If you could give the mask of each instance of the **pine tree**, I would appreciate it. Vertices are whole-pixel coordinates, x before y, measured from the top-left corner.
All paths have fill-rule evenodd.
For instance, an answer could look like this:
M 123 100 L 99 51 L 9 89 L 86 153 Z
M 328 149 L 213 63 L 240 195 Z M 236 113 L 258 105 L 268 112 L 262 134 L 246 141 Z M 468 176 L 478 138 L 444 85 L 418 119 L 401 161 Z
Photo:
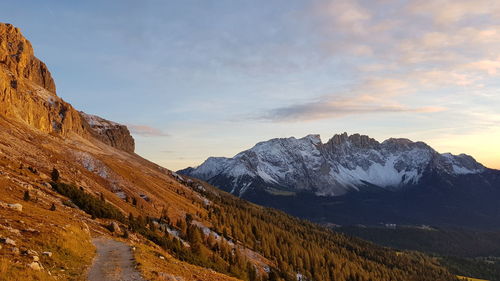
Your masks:
M 31 198 L 28 190 L 27 189 L 24 193 L 23 200 L 26 201 L 30 201 Z
M 60 177 L 60 175 L 59 171 L 55 168 L 54 167 L 51 173 L 51 180 L 54 182 L 58 182 Z

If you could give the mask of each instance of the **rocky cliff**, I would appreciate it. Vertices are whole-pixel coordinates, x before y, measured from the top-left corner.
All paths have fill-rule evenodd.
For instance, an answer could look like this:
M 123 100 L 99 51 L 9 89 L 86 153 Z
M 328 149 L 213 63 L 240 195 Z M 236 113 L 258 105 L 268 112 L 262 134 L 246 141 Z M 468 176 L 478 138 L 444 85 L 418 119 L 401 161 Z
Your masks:
M 128 152 L 134 152 L 133 140 L 125 126 L 118 126 L 111 130 L 104 131 L 97 127 L 89 125 L 88 121 L 68 103 L 56 95 L 56 87 L 53 79 L 46 65 L 34 56 L 34 52 L 30 42 L 23 36 L 19 29 L 9 24 L 0 23 L 0 115 L 8 119 L 26 123 L 32 127 L 47 133 L 54 133 L 62 135 L 75 134 L 87 138 L 95 138 L 105 143 Z
M 127 152 L 133 153 L 135 148 L 135 143 L 133 138 L 132 138 L 128 129 L 125 125 L 119 124 L 102 118 L 98 116 L 87 114 L 80 111 L 81 115 L 90 126 L 93 132 L 94 137 L 111 146 L 119 148 Z

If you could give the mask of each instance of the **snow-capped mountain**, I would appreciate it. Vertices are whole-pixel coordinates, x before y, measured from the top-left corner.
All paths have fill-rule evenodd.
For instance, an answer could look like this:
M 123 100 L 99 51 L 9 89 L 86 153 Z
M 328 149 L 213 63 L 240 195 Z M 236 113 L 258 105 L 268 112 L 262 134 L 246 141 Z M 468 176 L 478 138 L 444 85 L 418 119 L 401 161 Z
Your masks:
M 298 139 L 293 137 L 273 139 L 256 144 L 253 148 L 242 152 L 232 158 L 212 157 L 196 168 L 188 168 L 178 172 L 201 179 L 232 193 L 241 196 L 252 190 L 259 189 L 274 193 L 308 191 L 320 196 L 335 196 L 369 187 L 376 187 L 388 190 L 398 190 L 417 185 L 427 173 L 435 173 L 445 176 L 457 177 L 461 175 L 482 173 L 487 169 L 466 154 L 454 155 L 448 153 L 440 154 L 423 142 L 414 142 L 407 139 L 389 139 L 380 143 L 374 139 L 364 135 L 343 133 L 334 136 L 324 144 L 318 135 L 311 135 Z

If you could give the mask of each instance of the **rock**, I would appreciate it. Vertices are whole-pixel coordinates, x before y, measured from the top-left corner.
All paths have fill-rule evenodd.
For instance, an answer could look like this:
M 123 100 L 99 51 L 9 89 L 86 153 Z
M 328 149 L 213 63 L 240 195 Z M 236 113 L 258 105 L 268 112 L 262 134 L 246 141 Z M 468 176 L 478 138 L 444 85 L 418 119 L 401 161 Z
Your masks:
M 83 229 L 86 233 L 90 233 L 90 229 L 88 225 L 84 222 L 82 222 L 82 231 Z
M 33 261 L 38 262 L 39 261 L 39 257 L 37 256 L 33 256 Z
M 95 137 L 105 143 L 119 149 L 123 150 L 127 152 L 133 153 L 135 149 L 135 143 L 127 127 L 123 125 L 110 121 L 94 115 L 87 114 L 83 112 L 80 112 L 81 116 L 87 121 L 91 128 L 94 136 Z
M 16 246 L 16 242 L 13 240 L 9 238 L 2 238 L 4 237 L 0 238 L 0 243 L 6 244 L 9 245 Z
M 36 234 L 36 233 L 40 233 L 41 232 L 37 230 L 32 228 L 26 228 L 28 229 L 24 229 L 23 232 L 30 232 Z
M 13 203 L 15 204 L 7 204 L 7 208 L 8 207 L 14 210 L 22 212 L 23 207 L 22 205 L 18 203 Z
M 109 230 L 112 232 L 117 233 L 121 231 L 120 226 L 118 225 L 119 224 L 113 221 L 109 226 Z
M 20 230 L 11 228 L 7 229 L 12 233 L 18 235 L 20 235 Z
M 52 252 L 46 251 L 41 253 L 43 254 L 42 255 L 50 257 L 52 257 Z
M 43 268 L 39 262 L 35 261 L 31 263 L 30 262 L 29 267 L 32 269 L 38 271 L 42 270 Z
M 29 250 L 28 249 L 27 254 L 33 256 L 38 256 L 39 255 L 38 252 L 37 252 L 33 250 Z
M 159 280 L 172 281 L 184 281 L 184 278 L 180 277 L 181 276 L 177 276 L 170 274 L 161 272 L 158 274 L 161 279 Z
M 0 115 L 9 119 L 23 122 L 45 133 L 56 133 L 64 136 L 73 133 L 88 139 L 96 139 L 110 145 L 128 152 L 134 152 L 134 141 L 126 126 L 107 121 L 111 126 L 100 127 L 89 123 L 84 117 L 70 105 L 57 96 L 55 83 L 46 65 L 34 56 L 34 51 L 30 42 L 24 37 L 19 29 L 10 24 L 0 23 L 0 62 L 2 66 L 0 70 Z
M 34 56 L 34 52 L 31 44 L 22 34 L 19 29 L 9 24 L 0 23 L 0 62 L 7 67 L 0 69 L 0 108 L 4 109 L 0 113 L 6 117 L 23 121 L 36 128 L 48 133 L 54 132 L 65 134 L 71 131 L 81 135 L 85 135 L 85 130 L 78 112 L 56 95 L 55 84 L 46 65 Z M 16 80 L 14 88 L 13 86 L 12 80 Z
M 0 61 L 17 77 L 24 78 L 46 89 L 46 90 L 55 94 L 55 84 L 45 64 L 36 58 L 31 44 L 21 33 L 19 29 L 9 24 L 2 24 L 0 26 L 0 42 L 9 42 L 9 44 L 2 43 L 0 46 Z M 20 87 L 20 79 L 9 79 L 9 87 L 16 89 Z
M 12 252 L 14 255 L 18 255 L 20 252 L 19 248 L 15 247 L 12 248 Z

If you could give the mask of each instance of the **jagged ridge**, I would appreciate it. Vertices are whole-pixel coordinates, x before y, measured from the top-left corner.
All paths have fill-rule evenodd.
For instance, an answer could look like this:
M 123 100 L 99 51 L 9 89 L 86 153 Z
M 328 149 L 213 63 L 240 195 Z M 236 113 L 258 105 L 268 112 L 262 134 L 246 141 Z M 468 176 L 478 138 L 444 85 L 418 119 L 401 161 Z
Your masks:
M 319 195 L 342 195 L 349 191 L 356 190 L 368 185 L 392 190 L 396 190 L 405 186 L 417 184 L 426 172 L 433 171 L 452 176 L 484 172 L 486 168 L 467 155 L 440 154 L 423 142 L 414 142 L 410 140 L 390 138 L 381 143 L 365 135 L 344 133 L 333 136 L 327 143 L 322 143 L 319 135 L 311 135 L 298 139 L 294 137 L 275 139 L 259 143 L 252 148 L 242 152 L 231 158 L 210 158 L 196 168 L 189 168 L 179 172 L 202 179 L 240 196 L 253 188 L 275 188 L 292 191 L 311 191 Z

